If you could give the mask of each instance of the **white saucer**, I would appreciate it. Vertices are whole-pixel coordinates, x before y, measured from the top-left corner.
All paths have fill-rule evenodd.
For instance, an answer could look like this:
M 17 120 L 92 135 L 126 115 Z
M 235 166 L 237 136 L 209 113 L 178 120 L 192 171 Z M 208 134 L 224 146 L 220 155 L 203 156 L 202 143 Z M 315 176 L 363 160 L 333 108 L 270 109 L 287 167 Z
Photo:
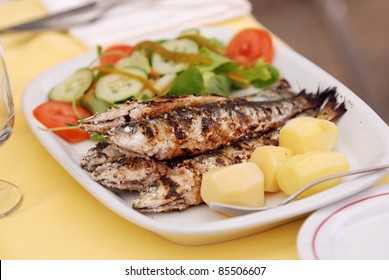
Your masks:
M 298 253 L 301 259 L 345 259 L 349 260 L 354 259 L 374 259 L 389 260 L 389 185 L 380 185 L 382 186 L 372 187 L 347 199 L 343 200 L 314 212 L 304 223 L 298 234 L 297 245 Z

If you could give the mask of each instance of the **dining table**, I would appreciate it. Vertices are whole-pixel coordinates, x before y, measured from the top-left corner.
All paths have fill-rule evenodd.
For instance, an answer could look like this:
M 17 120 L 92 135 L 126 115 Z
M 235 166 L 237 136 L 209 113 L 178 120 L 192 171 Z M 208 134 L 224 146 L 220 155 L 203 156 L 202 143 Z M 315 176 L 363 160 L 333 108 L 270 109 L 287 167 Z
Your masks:
M 289 222 L 270 229 L 235 239 L 206 245 L 192 246 L 182 245 L 169 241 L 150 231 L 134 224 L 112 211 L 83 188 L 50 154 L 41 144 L 33 134 L 24 116 L 21 103 L 25 89 L 34 78 L 53 66 L 91 51 L 91 47 L 86 45 L 65 30 L 51 30 L 39 32 L 25 32 L 0 34 L 0 38 L 6 58 L 15 103 L 16 119 L 13 133 L 10 139 L 0 150 L 0 178 L 12 182 L 23 192 L 23 202 L 19 209 L 11 215 L 0 219 L 0 259 L 5 260 L 174 260 L 235 260 L 295 260 L 300 258 L 296 248 L 296 241 L 299 231 L 307 216 Z M 46 8 L 39 0 L 24 0 L 22 1 L 10 1 L 0 4 L 0 28 L 49 14 Z M 249 12 L 248 14 L 209 24 L 209 26 L 226 27 L 233 28 L 237 30 L 250 27 L 265 27 Z M 389 183 L 388 176 L 376 184 Z

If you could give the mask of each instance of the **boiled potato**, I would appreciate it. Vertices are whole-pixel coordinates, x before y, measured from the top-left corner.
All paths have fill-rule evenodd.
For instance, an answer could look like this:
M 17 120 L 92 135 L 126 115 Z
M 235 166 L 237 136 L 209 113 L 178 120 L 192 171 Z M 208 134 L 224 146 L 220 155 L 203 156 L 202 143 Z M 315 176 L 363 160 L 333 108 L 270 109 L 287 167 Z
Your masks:
M 291 149 L 297 154 L 301 154 L 309 151 L 320 150 L 325 150 L 329 151 L 333 149 L 338 138 L 338 130 L 336 125 L 330 121 L 309 117 L 299 117 L 289 121 L 280 131 L 279 140 L 279 145 Z
M 250 206 L 255 207 L 264 205 L 264 177 L 262 172 L 255 163 L 251 163 L 247 162 L 223 167 L 207 172 L 202 175 L 201 196 L 205 203 L 215 202 L 243 206 Z
M 326 176 L 350 170 L 349 169 L 349 164 L 345 156 L 341 153 L 333 151 L 313 151 L 293 156 L 278 167 L 276 178 L 281 190 L 287 195 L 290 196 L 307 184 L 313 181 Z M 337 184 L 341 181 L 341 178 L 323 182 L 304 192 L 300 197 L 304 197 L 327 189 Z
M 276 146 L 262 146 L 255 149 L 250 158 L 249 162 L 255 162 L 262 171 L 264 175 L 264 192 L 276 192 L 280 191 L 280 189 L 276 179 L 276 171 L 279 165 L 289 158 L 294 155 L 293 151 L 288 148 Z

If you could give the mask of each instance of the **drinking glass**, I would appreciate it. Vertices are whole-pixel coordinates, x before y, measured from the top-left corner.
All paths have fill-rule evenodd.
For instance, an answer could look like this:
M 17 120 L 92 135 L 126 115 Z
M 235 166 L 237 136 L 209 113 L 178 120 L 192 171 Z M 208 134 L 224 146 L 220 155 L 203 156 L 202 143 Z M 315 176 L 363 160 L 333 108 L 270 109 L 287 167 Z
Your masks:
M 7 70 L 4 58 L 3 49 L 0 44 L 0 147 L 2 147 L 12 134 L 14 123 L 15 116 L 14 111 L 14 106 L 10 84 Z M 21 205 L 23 197 L 21 193 L 17 187 L 11 183 L 0 179 L 0 218 L 7 216 L 12 213 Z M 5 161 L 5 158 L 0 158 L 0 160 Z

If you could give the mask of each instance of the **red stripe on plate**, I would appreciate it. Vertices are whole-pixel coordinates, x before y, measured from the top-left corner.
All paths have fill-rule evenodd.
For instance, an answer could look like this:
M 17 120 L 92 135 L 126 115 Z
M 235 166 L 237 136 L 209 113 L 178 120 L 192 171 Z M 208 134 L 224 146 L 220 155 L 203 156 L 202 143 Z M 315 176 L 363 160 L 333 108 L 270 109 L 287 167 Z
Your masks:
M 337 214 L 341 211 L 347 208 L 356 204 L 367 200 L 370 199 L 386 195 L 389 195 L 389 192 L 385 193 L 383 193 L 371 196 L 366 197 L 355 201 L 345 205 L 338 209 L 332 213 L 321 222 L 315 231 L 313 237 L 311 244 L 312 249 L 314 256 L 315 259 L 319 260 L 321 258 L 319 258 L 316 246 L 316 242 L 319 232 L 322 228 L 326 222 L 327 222 Z

